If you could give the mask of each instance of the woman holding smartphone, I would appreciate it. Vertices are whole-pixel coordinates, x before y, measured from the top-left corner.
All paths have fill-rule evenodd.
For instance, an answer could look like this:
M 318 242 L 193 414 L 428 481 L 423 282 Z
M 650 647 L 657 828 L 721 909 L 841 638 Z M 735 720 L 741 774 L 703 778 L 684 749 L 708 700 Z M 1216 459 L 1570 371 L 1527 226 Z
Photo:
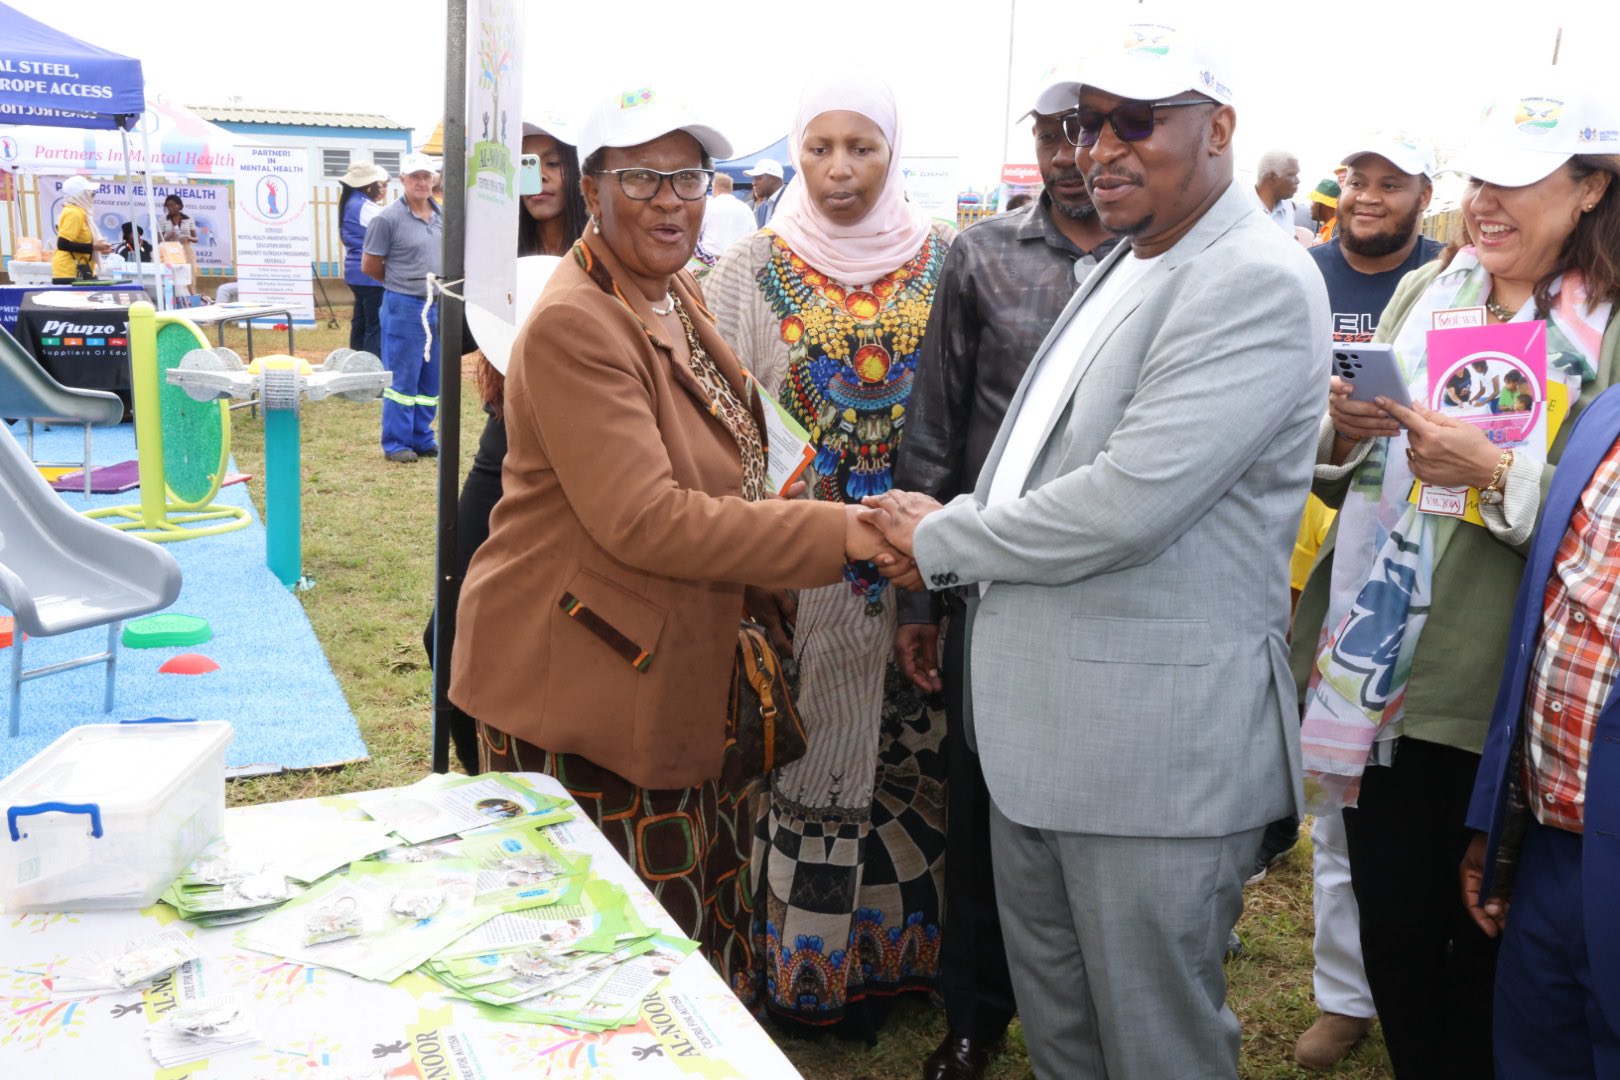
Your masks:
M 1373 404 L 1352 400 L 1350 385 L 1335 377 L 1322 433 L 1314 492 L 1341 514 L 1300 599 L 1292 638 L 1293 666 L 1305 711 L 1302 744 L 1307 803 L 1316 814 L 1343 809 L 1367 978 L 1397 1077 L 1489 1077 L 1495 944 L 1470 919 L 1458 891 L 1457 868 L 1469 838 L 1463 826 L 1505 657 L 1516 584 L 1550 471 L 1555 469 L 1574 419 L 1620 372 L 1620 329 L 1613 317 L 1620 286 L 1612 253 L 1620 244 L 1620 156 L 1579 153 L 1582 130 L 1615 128 L 1594 106 L 1603 96 L 1579 93 L 1567 68 L 1546 71 L 1497 103 L 1456 167 L 1470 177 L 1461 207 L 1467 238 L 1402 281 L 1377 330 L 1376 341 L 1391 343 L 1416 398 L 1428 398 L 1427 341 L 1435 312 L 1484 307 L 1488 324 L 1545 321 L 1548 376 L 1570 386 L 1570 412 L 1544 459 L 1497 448 L 1479 429 L 1428 408 L 1406 408 L 1382 395 Z M 1413 482 L 1477 489 L 1481 524 L 1419 510 L 1408 500 Z M 1516 123 L 1523 102 L 1543 97 L 1571 103 L 1545 124 Z

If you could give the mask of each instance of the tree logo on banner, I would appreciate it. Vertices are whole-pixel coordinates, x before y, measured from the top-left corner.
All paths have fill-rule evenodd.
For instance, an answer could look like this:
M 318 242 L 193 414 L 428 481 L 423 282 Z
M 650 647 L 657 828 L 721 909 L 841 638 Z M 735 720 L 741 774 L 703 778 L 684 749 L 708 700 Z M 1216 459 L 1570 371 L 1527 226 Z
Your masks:
M 278 220 L 286 215 L 289 209 L 287 181 L 280 174 L 270 173 L 260 178 L 255 188 L 254 195 L 255 207 L 263 218 L 270 220 Z
M 467 168 L 467 188 L 474 193 L 483 185 L 506 198 L 514 193 L 515 171 L 507 143 L 510 103 L 503 107 L 502 92 L 510 87 L 516 61 L 516 18 L 510 5 L 502 5 L 480 20 L 477 54 L 478 72 L 476 85 L 482 100 L 474 105 L 478 112 L 476 128 L 478 133 Z

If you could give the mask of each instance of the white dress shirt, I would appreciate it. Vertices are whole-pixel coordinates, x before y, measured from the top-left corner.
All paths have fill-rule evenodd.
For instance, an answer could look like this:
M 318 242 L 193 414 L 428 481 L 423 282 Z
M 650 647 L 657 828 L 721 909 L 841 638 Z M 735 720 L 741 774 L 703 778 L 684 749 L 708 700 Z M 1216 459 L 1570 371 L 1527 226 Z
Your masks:
M 1030 469 L 1041 448 L 1040 440 L 1050 421 L 1069 403 L 1062 394 L 1091 338 L 1110 311 L 1126 292 L 1151 269 L 1160 256 L 1144 259 L 1128 254 L 1115 263 L 1107 275 L 1087 297 L 1041 359 L 1015 416 L 1007 419 L 1013 426 L 991 482 L 986 505 L 991 507 L 1021 498 Z
M 700 238 L 704 248 L 716 255 L 721 255 L 738 240 L 755 232 L 757 228 L 753 213 L 747 205 L 733 195 L 712 195 L 708 199 Z

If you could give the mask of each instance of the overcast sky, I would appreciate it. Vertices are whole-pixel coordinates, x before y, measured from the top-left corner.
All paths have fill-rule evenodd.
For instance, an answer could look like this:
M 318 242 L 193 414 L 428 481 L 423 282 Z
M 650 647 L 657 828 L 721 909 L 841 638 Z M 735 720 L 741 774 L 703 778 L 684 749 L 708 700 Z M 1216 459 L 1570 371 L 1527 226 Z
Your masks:
M 891 82 L 901 103 L 906 155 L 959 157 L 962 182 L 982 189 L 996 180 L 1002 160 L 1031 161 L 1028 130 L 1011 122 L 1031 105 L 1040 72 L 1080 51 L 1089 24 L 1122 21 L 1125 15 L 1169 9 L 1114 0 L 867 0 L 835 5 L 766 1 L 732 8 L 667 0 L 611 0 L 587 3 L 527 0 L 524 106 L 573 113 L 602 94 L 649 85 L 673 88 L 706 113 L 746 153 L 786 135 L 802 83 L 813 70 L 851 68 L 879 73 Z M 1591 67 L 1620 40 L 1620 4 L 1610 0 L 1416 0 L 1380 5 L 1283 5 L 1226 0 L 1200 7 L 1221 12 L 1239 104 L 1238 161 L 1244 171 L 1269 147 L 1291 148 L 1301 157 L 1307 186 L 1329 171 L 1360 132 L 1397 125 L 1428 134 L 1445 147 L 1478 114 L 1501 67 L 1549 63 L 1558 26 L 1564 26 L 1561 64 Z M 228 3 L 177 6 L 145 0 L 6 0 L 35 19 L 142 60 L 148 85 L 184 104 L 382 113 L 426 136 L 443 112 L 444 0 L 282 0 L 269 7 Z M 1010 22 L 1013 89 L 1007 105 Z

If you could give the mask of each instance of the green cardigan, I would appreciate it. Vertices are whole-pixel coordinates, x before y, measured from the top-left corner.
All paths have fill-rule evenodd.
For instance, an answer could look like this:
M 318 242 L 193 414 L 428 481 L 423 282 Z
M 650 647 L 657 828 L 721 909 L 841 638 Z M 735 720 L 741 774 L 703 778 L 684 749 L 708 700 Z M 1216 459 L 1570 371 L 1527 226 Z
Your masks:
M 1434 571 L 1432 608 L 1414 652 L 1401 735 L 1477 753 L 1482 750 L 1503 669 L 1511 620 L 1528 544 L 1516 548 L 1502 543 L 1486 527 L 1461 525 Z M 1329 601 L 1332 557 L 1337 535 L 1336 521 L 1317 557 L 1296 609 L 1291 640 L 1291 665 L 1302 707 Z M 1620 377 L 1620 318 L 1610 318 L 1597 358 L 1595 379 L 1586 383 L 1548 452 L 1549 464 L 1540 476 L 1543 500 L 1575 419 L 1589 402 Z M 1404 277 L 1380 319 L 1375 341 L 1393 341 L 1414 304 L 1441 271 L 1437 261 Z M 1317 481 L 1313 492 L 1332 508 L 1341 506 L 1351 480 L 1349 476 L 1333 481 Z

